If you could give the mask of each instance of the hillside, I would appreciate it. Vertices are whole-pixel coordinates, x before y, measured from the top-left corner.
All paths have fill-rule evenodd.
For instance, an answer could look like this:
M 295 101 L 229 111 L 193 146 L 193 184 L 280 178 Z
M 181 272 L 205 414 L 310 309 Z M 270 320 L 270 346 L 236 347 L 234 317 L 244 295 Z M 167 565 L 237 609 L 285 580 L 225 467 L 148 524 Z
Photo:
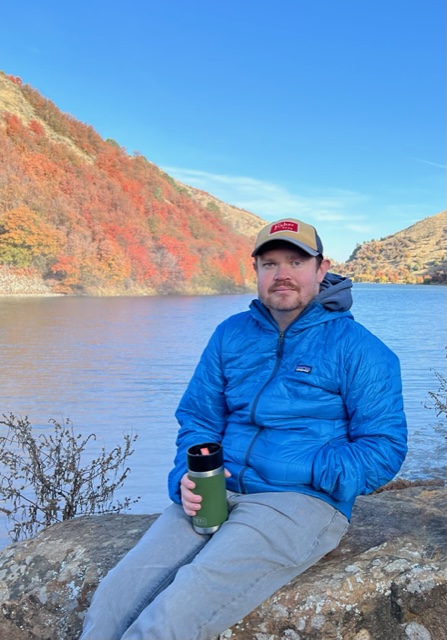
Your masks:
M 103 140 L 92 128 L 61 112 L 55 105 L 19 79 L 0 72 L 0 281 L 10 285 L 13 276 L 21 278 L 22 288 L 32 280 L 57 293 L 118 295 L 166 293 L 218 293 L 252 290 L 254 283 L 250 254 L 255 235 L 265 222 L 259 217 L 221 202 L 209 194 L 181 184 L 139 154 L 130 155 L 113 140 Z
M 200 294 L 252 291 L 255 285 L 250 255 L 255 236 L 265 222 L 258 216 L 220 201 L 210 194 L 178 182 L 140 154 L 129 155 L 114 139 L 103 140 L 91 127 L 60 111 L 56 106 L 18 78 L 0 72 L 0 294 L 55 293 L 83 295 Z M 359 245 L 345 264 L 334 264 L 334 269 L 359 281 L 421 283 L 447 283 L 446 215 L 444 211 L 393 235 Z
M 356 281 L 390 282 L 397 283 L 438 283 L 447 284 L 447 211 L 443 211 L 434 216 L 428 217 L 403 230 L 379 240 L 373 240 L 357 246 L 347 262 L 339 266 L 340 272 L 351 277 Z

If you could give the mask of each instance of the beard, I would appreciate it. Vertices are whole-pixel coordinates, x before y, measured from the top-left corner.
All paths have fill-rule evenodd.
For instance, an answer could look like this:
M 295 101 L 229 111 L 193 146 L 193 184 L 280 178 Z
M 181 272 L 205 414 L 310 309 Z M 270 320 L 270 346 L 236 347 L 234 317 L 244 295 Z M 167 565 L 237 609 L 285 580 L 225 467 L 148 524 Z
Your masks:
M 318 293 L 318 289 L 313 287 L 309 288 L 302 288 L 297 286 L 290 282 L 285 281 L 283 282 L 278 282 L 268 288 L 267 292 L 263 293 L 259 292 L 258 296 L 261 302 L 271 311 L 286 312 L 296 312 L 298 314 L 309 304 Z
M 292 311 L 300 309 L 306 306 L 302 303 L 300 292 L 296 286 L 288 285 L 276 286 L 270 287 L 266 294 L 260 298 L 267 308 L 279 311 Z

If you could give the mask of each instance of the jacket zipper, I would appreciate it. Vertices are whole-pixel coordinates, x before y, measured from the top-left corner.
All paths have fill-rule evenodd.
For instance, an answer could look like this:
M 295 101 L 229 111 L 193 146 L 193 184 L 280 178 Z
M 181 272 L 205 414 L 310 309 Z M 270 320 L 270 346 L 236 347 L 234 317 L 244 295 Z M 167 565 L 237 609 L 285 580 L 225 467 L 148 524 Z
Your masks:
M 284 338 L 285 332 L 280 331 L 278 338 L 278 342 L 276 352 L 276 360 L 274 368 L 270 376 L 264 385 L 258 392 L 253 403 L 250 415 L 251 422 L 255 425 L 255 416 L 257 405 L 261 395 L 270 382 L 275 377 L 278 370 L 283 353 Z M 256 441 L 262 432 L 263 427 L 259 427 L 257 432 L 253 437 L 247 449 L 245 457 L 245 466 L 241 471 L 239 475 L 239 482 L 242 493 L 246 493 L 244 482 L 244 476 L 248 466 L 250 454 Z

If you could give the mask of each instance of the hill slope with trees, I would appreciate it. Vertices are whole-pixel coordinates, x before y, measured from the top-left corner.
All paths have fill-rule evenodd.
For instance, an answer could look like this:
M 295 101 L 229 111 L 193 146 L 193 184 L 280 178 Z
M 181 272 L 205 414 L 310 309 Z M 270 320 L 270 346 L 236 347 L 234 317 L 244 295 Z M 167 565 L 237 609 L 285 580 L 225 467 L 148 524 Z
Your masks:
M 254 237 L 264 221 L 253 214 L 222 203 L 208 194 L 182 185 L 139 154 L 130 155 L 113 140 L 103 140 L 91 127 L 60 111 L 55 105 L 19 79 L 0 72 L 0 268 L 3 276 L 38 277 L 52 292 L 82 294 L 203 293 L 237 292 L 252 289 L 254 281 L 250 255 Z
M 426 218 L 403 230 L 379 240 L 372 240 L 357 246 L 348 260 L 343 265 L 338 265 L 341 272 L 357 281 L 387 282 L 396 283 L 428 283 L 447 284 L 447 211 L 442 211 L 436 215 Z
M 228 293 L 253 290 L 255 285 L 250 255 L 256 234 L 266 222 L 252 213 L 221 202 L 212 195 L 180 183 L 138 153 L 130 155 L 114 139 L 103 140 L 91 127 L 62 112 L 49 100 L 18 78 L 0 72 L 0 293 L 46 293 L 108 295 Z M 391 236 L 358 245 L 346 264 L 334 264 L 334 269 L 359 281 L 423 283 L 447 283 L 446 216 L 445 210 Z

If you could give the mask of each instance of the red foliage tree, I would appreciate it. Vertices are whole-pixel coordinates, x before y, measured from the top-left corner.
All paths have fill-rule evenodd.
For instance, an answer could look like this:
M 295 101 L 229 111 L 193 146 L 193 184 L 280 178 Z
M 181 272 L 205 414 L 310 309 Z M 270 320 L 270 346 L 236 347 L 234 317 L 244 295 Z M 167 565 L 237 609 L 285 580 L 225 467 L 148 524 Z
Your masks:
M 38 264 L 43 277 L 49 278 L 59 290 L 97 292 L 111 288 L 114 292 L 153 291 L 180 293 L 205 285 L 209 290 L 222 291 L 241 290 L 253 281 L 250 263 L 250 241 L 234 232 L 223 222 L 219 211 L 210 211 L 192 199 L 185 188 L 139 154 L 132 157 L 114 142 L 102 140 L 93 129 L 60 112 L 57 107 L 29 86 L 15 84 L 36 115 L 26 126 L 17 114 L 3 113 L 0 117 L 0 214 L 9 226 L 0 237 L 3 242 L 3 259 L 14 248 L 22 261 Z M 22 237 L 11 223 L 18 210 L 28 226 L 28 237 L 22 227 Z

